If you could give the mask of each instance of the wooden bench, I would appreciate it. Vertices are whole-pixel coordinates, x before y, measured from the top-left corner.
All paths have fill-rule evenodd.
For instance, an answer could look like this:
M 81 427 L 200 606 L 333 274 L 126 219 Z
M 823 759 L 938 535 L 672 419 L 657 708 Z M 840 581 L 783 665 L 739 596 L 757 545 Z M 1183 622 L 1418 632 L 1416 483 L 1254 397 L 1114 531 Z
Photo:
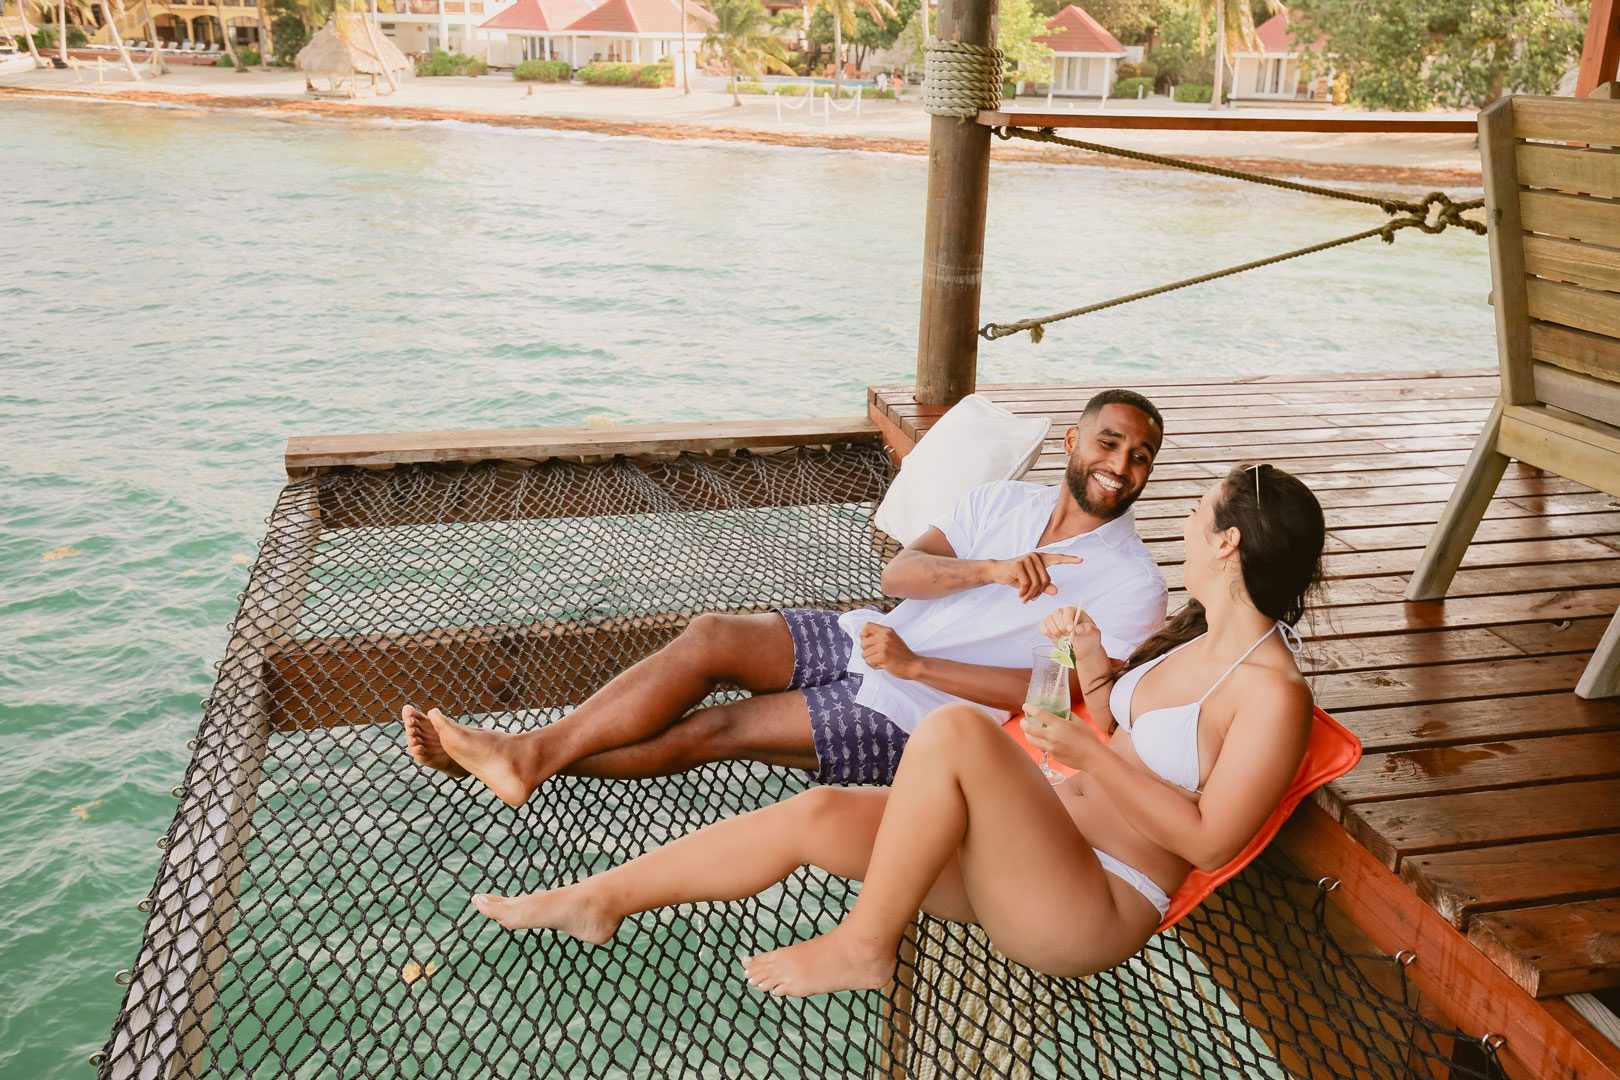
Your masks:
M 1479 122 L 1501 386 L 1499 397 L 1406 591 L 1408 601 L 1443 598 L 1509 461 L 1514 459 L 1620 497 L 1620 101 L 1520 96 L 1503 99 L 1482 113 Z M 1575 693 L 1587 699 L 1620 695 L 1620 617 L 1617 613 L 1578 682 Z

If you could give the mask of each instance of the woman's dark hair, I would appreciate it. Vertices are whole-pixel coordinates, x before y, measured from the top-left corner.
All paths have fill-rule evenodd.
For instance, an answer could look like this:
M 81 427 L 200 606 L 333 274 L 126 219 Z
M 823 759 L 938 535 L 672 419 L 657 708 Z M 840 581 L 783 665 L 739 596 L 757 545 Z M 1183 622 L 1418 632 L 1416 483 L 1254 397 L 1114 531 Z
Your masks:
M 1303 616 L 1307 598 L 1320 582 L 1325 533 L 1324 515 L 1316 497 L 1300 479 L 1268 464 L 1235 467 L 1223 480 L 1214 511 L 1216 529 L 1239 528 L 1241 537 L 1238 552 L 1244 585 L 1255 607 L 1270 618 L 1293 625 Z M 1126 670 L 1147 662 L 1207 631 L 1207 621 L 1202 604 L 1190 599 L 1159 631 L 1142 643 L 1128 659 Z

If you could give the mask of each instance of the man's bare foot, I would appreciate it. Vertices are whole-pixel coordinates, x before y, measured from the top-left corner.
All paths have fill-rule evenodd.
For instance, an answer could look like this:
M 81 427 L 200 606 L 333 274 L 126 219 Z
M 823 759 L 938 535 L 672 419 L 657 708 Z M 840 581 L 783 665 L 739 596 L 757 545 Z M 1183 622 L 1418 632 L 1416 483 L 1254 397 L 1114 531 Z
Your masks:
M 897 942 L 883 946 L 856 931 L 840 926 L 822 936 L 781 949 L 747 958 L 743 962 L 749 984 L 778 996 L 804 997 L 843 990 L 880 989 L 893 979 L 897 961 Z
M 514 807 L 523 805 L 534 791 L 538 782 L 524 779 L 520 764 L 524 736 L 469 727 L 453 722 L 438 709 L 432 709 L 425 716 L 437 734 L 442 749 L 456 763 L 482 782 L 503 801 Z
M 469 775 L 468 771 L 460 765 L 444 750 L 433 724 L 420 712 L 408 703 L 400 711 L 405 730 L 408 750 L 411 757 L 417 764 L 440 771 L 452 777 L 463 777 Z
M 478 911 L 509 929 L 549 928 L 594 945 L 604 944 L 612 938 L 622 920 L 591 899 L 580 884 L 549 891 L 533 893 L 510 898 L 486 894 L 475 895 L 471 900 Z

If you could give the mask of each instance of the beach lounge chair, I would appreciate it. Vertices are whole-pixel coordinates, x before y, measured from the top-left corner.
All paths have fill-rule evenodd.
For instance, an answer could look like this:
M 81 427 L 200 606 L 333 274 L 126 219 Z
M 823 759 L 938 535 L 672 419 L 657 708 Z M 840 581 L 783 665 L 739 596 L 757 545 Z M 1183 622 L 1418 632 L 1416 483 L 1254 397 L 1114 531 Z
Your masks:
M 1408 601 L 1443 598 L 1510 460 L 1516 460 L 1620 497 L 1620 250 L 1620 154 L 1620 101 L 1519 96 L 1500 100 L 1480 115 L 1480 134 L 1501 387 L 1499 397 L 1408 587 Z M 1585 699 L 1620 695 L 1620 614 L 1616 614 L 1577 684 L 1576 693 Z

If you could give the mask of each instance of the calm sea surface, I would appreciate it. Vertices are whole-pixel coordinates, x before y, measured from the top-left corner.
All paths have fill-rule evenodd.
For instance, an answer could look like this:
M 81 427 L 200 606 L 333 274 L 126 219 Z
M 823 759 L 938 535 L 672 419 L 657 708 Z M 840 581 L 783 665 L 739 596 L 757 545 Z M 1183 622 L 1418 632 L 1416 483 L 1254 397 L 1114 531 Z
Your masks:
M 191 735 L 281 472 L 283 440 L 298 433 L 859 414 L 866 384 L 908 381 L 914 359 L 925 159 L 488 130 L 461 125 L 370 125 L 299 122 L 194 111 L 5 102 L 0 110 L 0 904 L 0 1076 L 84 1078 L 122 997 L 112 973 L 133 961 L 143 920 L 134 907 L 150 886 Z M 984 347 L 981 380 L 1010 381 L 1489 366 L 1494 356 L 1484 243 L 1474 236 L 1404 237 L 1391 249 L 1375 243 L 1056 327 L 1039 348 L 1020 338 Z M 1054 310 L 1365 227 L 1376 211 L 1167 173 L 1023 166 L 997 168 L 991 203 L 984 314 L 1001 321 Z

